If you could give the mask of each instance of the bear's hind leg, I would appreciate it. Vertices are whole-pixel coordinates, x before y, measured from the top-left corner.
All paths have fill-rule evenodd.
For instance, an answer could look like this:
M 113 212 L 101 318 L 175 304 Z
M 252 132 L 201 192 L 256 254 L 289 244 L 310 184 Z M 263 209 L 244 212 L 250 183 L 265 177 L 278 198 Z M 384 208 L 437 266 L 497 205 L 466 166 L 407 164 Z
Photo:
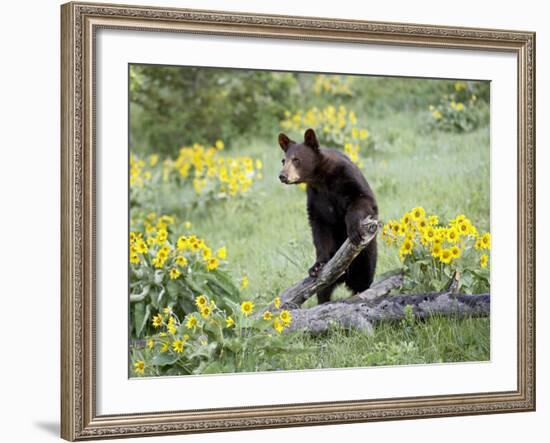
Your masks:
M 317 293 L 318 304 L 322 304 L 330 301 L 331 300 L 331 296 L 333 292 L 337 285 L 337 283 L 335 283 L 330 286 L 322 290 Z
M 375 272 L 377 257 L 377 249 L 375 239 L 353 260 L 345 274 L 345 284 L 352 292 L 354 295 L 369 288 L 373 281 Z

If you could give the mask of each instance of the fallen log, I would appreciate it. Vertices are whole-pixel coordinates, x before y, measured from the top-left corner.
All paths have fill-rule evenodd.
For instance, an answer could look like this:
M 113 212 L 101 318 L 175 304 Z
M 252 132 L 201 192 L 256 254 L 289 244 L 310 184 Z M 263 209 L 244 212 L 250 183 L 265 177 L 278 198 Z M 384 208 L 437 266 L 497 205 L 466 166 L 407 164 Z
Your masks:
M 389 276 L 377 282 L 374 282 L 370 288 L 345 300 L 345 303 L 353 303 L 370 302 L 390 293 L 394 289 L 401 287 L 403 283 L 404 273 L 401 271 L 397 273 Z
M 382 321 L 395 321 L 405 318 L 405 306 L 411 306 L 413 315 L 417 318 L 422 319 L 435 315 L 450 316 L 457 318 L 475 316 L 488 316 L 490 312 L 490 294 L 483 294 L 474 295 L 443 293 L 412 294 L 390 295 L 378 298 L 375 303 L 364 302 L 350 303 L 343 301 L 329 302 L 306 309 L 291 309 L 292 321 L 288 331 L 304 329 L 314 334 L 325 332 L 333 325 L 345 328 L 355 328 L 368 332 L 372 331 L 373 324 Z

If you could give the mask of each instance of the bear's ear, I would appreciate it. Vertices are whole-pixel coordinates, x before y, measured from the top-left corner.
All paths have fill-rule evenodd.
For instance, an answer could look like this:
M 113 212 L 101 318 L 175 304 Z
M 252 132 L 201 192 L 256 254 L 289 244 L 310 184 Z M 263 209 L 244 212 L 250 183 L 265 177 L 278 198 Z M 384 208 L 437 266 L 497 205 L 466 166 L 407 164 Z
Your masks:
M 290 139 L 289 138 L 286 134 L 282 133 L 280 133 L 278 137 L 278 141 L 280 146 L 281 146 L 282 150 L 286 152 L 288 148 L 291 144 L 295 144 L 295 142 Z
M 305 131 L 304 138 L 304 144 L 314 149 L 314 150 L 318 150 L 319 148 L 319 144 L 315 133 L 313 129 L 310 128 Z

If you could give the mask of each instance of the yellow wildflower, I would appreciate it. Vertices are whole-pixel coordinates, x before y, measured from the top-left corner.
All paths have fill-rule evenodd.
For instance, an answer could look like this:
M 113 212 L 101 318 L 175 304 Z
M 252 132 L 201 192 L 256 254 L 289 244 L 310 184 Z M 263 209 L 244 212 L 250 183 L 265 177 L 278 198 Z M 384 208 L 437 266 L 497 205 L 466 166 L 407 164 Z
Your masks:
M 291 324 L 292 318 L 291 313 L 287 310 L 282 310 L 280 314 L 279 313 L 279 318 L 280 318 L 283 324 L 283 325 L 287 326 Z
M 226 327 L 229 328 L 233 326 L 234 326 L 235 323 L 232 317 L 230 316 L 231 317 L 227 317 L 225 321 L 226 323 Z
M 272 313 L 269 311 L 265 311 L 262 317 L 264 320 L 269 321 L 272 317 Z
M 459 258 L 461 254 L 461 251 L 459 247 L 455 245 L 453 245 L 450 249 L 452 257 L 453 258 Z
M 189 243 L 189 239 L 185 236 L 180 236 L 177 241 L 176 246 L 178 250 L 183 250 L 187 249 L 190 245 Z
M 452 260 L 452 254 L 450 249 L 443 249 L 440 254 L 439 258 L 442 263 L 449 264 Z
M 182 353 L 184 348 L 184 343 L 182 340 L 178 339 L 173 342 L 172 346 L 175 352 L 176 351 L 178 353 Z
M 131 252 L 130 255 L 130 263 L 135 264 L 139 263 L 140 261 L 140 259 L 136 252 Z
M 214 270 L 219 266 L 219 262 L 217 258 L 215 257 L 211 257 L 207 262 L 207 270 L 209 271 Z
M 159 229 L 156 236 L 156 240 L 158 244 L 165 244 L 163 243 L 167 240 L 167 236 L 168 234 L 166 230 L 166 229 Z
M 459 233 L 457 229 L 454 227 L 452 227 L 447 230 L 447 240 L 452 243 L 453 243 L 457 242 L 459 237 Z
M 254 305 L 252 301 L 244 301 L 241 305 L 241 312 L 246 316 L 250 315 L 253 311 Z
M 411 213 L 410 213 L 412 218 L 416 221 L 418 221 L 425 217 L 425 212 L 424 208 L 420 207 L 417 207 L 412 209 Z
M 181 275 L 180 271 L 176 268 L 172 268 L 169 273 L 170 279 L 176 279 Z
M 188 262 L 187 258 L 181 255 L 178 255 L 175 260 L 176 264 L 182 267 L 186 266 L 188 263 Z
M 486 268 L 487 267 L 489 258 L 487 254 L 482 254 L 480 258 L 480 265 L 482 268 Z
M 187 329 L 192 329 L 196 326 L 198 322 L 196 317 L 194 315 L 190 315 L 187 320 L 185 325 Z
M 206 247 L 202 250 L 202 255 L 204 260 L 206 260 L 206 261 L 210 259 L 212 255 L 212 252 L 210 248 Z
M 401 255 L 406 256 L 404 255 L 408 255 L 412 253 L 413 246 L 413 242 L 408 238 L 406 238 L 401 247 L 399 251 Z
M 219 258 L 223 260 L 226 258 L 227 254 L 227 252 L 226 247 L 222 247 L 217 250 L 216 254 L 218 257 Z
M 205 295 L 198 295 L 200 296 L 196 297 L 195 302 L 197 306 L 200 310 L 201 308 L 207 305 L 207 299 Z
M 137 374 L 144 374 L 144 372 L 145 364 L 143 360 L 139 360 L 134 363 L 134 372 Z
M 274 329 L 279 333 L 281 333 L 282 332 L 284 327 L 282 322 L 278 316 L 274 321 L 273 324 Z
M 428 226 L 425 230 L 423 234 L 424 234 L 424 238 L 429 242 L 433 242 L 435 239 L 435 231 L 432 226 Z
M 434 226 L 432 225 L 437 225 L 439 222 L 439 218 L 435 215 L 430 215 L 428 218 L 428 224 Z
M 204 306 L 200 311 L 201 316 L 206 319 L 209 317 L 212 311 L 213 310 L 209 307 L 211 306 Z
M 281 305 L 281 301 L 280 297 L 276 297 L 273 302 L 276 309 L 280 309 L 279 308 Z
M 436 258 L 439 258 L 442 252 L 442 248 L 440 244 L 434 244 L 432 251 L 432 256 Z
M 490 233 L 485 233 L 481 238 L 481 244 L 484 249 L 490 249 L 491 245 L 491 242 Z
M 157 328 L 161 326 L 163 322 L 163 319 L 161 314 L 158 314 L 153 317 L 152 323 L 155 328 Z

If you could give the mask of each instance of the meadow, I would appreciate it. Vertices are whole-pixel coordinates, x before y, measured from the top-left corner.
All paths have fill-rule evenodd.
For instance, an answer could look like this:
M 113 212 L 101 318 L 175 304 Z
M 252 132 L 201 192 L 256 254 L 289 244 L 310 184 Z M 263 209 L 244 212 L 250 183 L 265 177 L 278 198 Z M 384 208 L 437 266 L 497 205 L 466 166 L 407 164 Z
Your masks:
M 399 220 L 411 208 L 420 206 L 443 221 L 451 220 L 459 214 L 465 214 L 480 233 L 490 229 L 490 159 L 488 118 L 475 126 L 454 130 L 434 127 L 433 123 L 442 119 L 435 96 L 450 101 L 440 91 L 453 90 L 454 81 L 423 90 L 423 80 L 403 79 L 396 82 L 403 90 L 386 86 L 373 93 L 380 79 L 366 79 L 362 91 L 370 91 L 371 96 L 365 97 L 358 93 L 346 102 L 347 109 L 358 109 L 355 126 L 368 129 L 369 144 L 358 152 L 362 170 L 377 197 L 381 221 Z M 239 301 L 252 300 L 256 306 L 267 305 L 284 289 L 307 275 L 307 270 L 315 261 L 311 232 L 307 219 L 304 188 L 297 186 L 285 186 L 278 181 L 282 155 L 276 136 L 283 131 L 298 141 L 304 135 L 290 126 L 278 125 L 264 135 L 251 132 L 233 138 L 221 153 L 254 159 L 256 166 L 254 181 L 247 191 L 233 198 L 189 204 L 189 191 L 177 191 L 186 185 L 160 180 L 138 192 L 145 195 L 134 207 L 135 213 L 153 211 L 157 214 L 168 214 L 175 219 L 172 227 L 185 226 L 186 231 L 224 250 L 225 272 L 238 288 Z M 320 336 L 312 336 L 306 331 L 280 334 L 276 352 L 268 352 L 251 341 L 238 365 L 211 366 L 209 372 L 284 370 L 475 361 L 485 361 L 490 359 L 490 321 L 486 318 L 465 318 L 433 317 L 422 322 L 411 318 L 398 322 L 377 324 L 372 334 L 335 328 Z M 157 366 L 147 364 L 155 358 L 156 343 L 144 344 L 145 337 L 136 337 L 130 350 L 130 362 L 137 370 L 131 375 L 161 375 Z M 376 276 L 404 267 L 395 248 L 378 238 L 379 252 Z M 339 287 L 332 299 L 341 299 L 351 295 L 344 287 Z M 152 153 L 137 144 L 131 150 L 145 158 Z M 413 94 L 426 94 L 425 100 L 406 102 L 407 94 Z M 148 309 L 143 325 L 161 310 Z M 169 374 L 198 373 L 187 370 L 172 370 Z M 314 296 L 303 307 L 313 306 L 317 301 Z M 332 101 L 330 94 L 315 100 Z M 173 146 L 173 157 L 177 156 L 179 146 Z M 412 88 L 406 86 L 407 82 L 416 82 Z M 182 140 L 182 144 L 191 144 L 193 140 Z M 384 103 L 394 103 L 389 108 Z

